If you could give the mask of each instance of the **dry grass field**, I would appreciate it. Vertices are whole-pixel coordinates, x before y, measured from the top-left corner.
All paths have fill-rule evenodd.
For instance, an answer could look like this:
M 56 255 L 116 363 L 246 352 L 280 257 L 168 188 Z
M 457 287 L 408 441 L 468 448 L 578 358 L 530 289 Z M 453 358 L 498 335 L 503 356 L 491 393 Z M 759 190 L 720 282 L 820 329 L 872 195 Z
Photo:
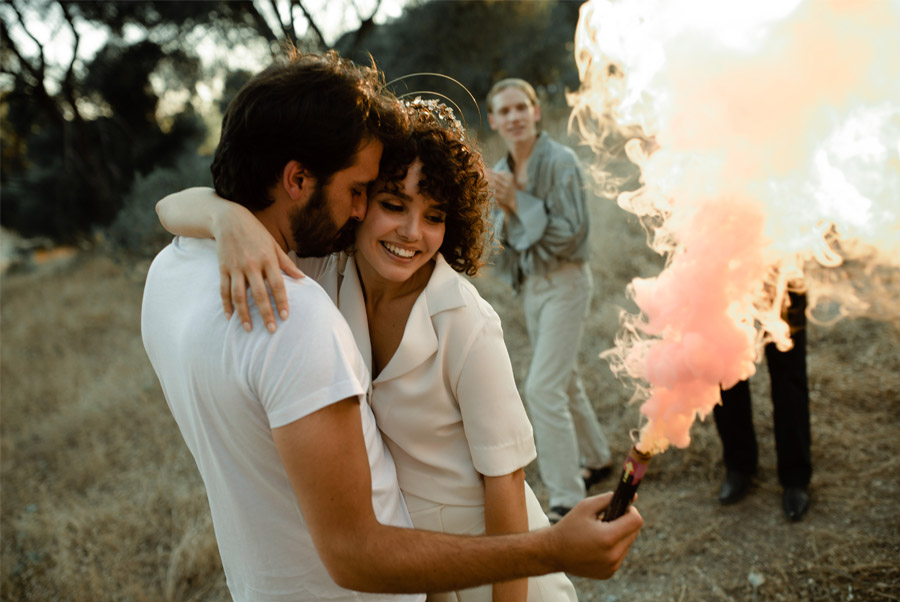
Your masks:
M 143 279 L 149 262 L 120 262 L 96 252 L 85 252 L 49 268 L 9 272 L 2 277 L 0 469 L 2 473 L 2 574 L 0 599 L 11 601 L 221 601 L 228 600 L 202 483 L 163 398 L 140 341 L 139 316 Z M 711 419 L 694 427 L 692 446 L 655 457 L 641 489 L 639 505 L 646 524 L 623 567 L 609 582 L 575 579 L 582 600 L 595 602 L 744 600 L 875 601 L 900 599 L 900 325 L 857 318 L 828 327 L 810 326 L 809 343 L 814 474 L 811 489 L 814 504 L 803 523 L 786 523 L 780 507 L 765 367 L 752 380 L 761 464 L 754 491 L 740 504 L 722 508 L 715 499 L 722 472 L 718 440 Z M 635 276 L 656 274 L 661 261 L 647 250 L 641 228 L 610 201 L 593 203 L 595 299 L 582 351 L 585 381 L 618 458 L 624 459 L 639 414 L 598 354 L 612 345 L 620 307 L 629 307 L 624 286 Z M 475 283 L 501 314 L 517 377 L 524 378 L 530 351 L 519 302 L 488 273 Z M 531 466 L 527 475 L 540 498 L 544 489 Z

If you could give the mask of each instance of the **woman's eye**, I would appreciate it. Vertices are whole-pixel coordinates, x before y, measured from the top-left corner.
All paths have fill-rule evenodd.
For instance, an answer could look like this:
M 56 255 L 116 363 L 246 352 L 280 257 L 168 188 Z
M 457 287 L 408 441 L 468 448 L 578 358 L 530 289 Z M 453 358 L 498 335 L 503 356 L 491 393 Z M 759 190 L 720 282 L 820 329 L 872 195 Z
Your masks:
M 394 212 L 398 212 L 402 211 L 403 207 L 402 205 L 394 202 L 386 201 L 381 201 L 380 203 L 383 208 L 387 211 Z
M 446 215 L 444 213 L 431 215 L 427 217 L 428 221 L 436 224 L 440 223 L 444 223 L 446 220 Z

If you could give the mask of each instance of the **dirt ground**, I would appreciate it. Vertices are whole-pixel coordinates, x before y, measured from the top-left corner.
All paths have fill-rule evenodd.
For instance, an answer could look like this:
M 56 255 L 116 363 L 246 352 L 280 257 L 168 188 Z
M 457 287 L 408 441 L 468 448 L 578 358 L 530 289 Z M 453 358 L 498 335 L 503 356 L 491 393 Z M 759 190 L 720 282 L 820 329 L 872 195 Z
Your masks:
M 228 600 L 201 481 L 176 428 L 142 348 L 139 331 L 140 298 L 147 262 L 122 261 L 87 251 L 48 267 L 9 272 L 2 277 L 0 468 L 2 472 L 2 575 L 0 597 L 4 600 L 128 600 L 215 601 Z M 896 323 L 861 318 L 808 328 L 814 470 L 811 511 L 801 523 L 788 523 L 781 512 L 765 367 L 751 381 L 761 465 L 752 493 L 741 503 L 723 508 L 715 499 L 722 474 L 718 439 L 711 419 L 694 427 L 692 445 L 654 457 L 641 487 L 638 505 L 646 524 L 621 570 L 607 582 L 574 579 L 582 601 L 833 600 L 873 601 L 900 600 L 900 326 Z M 655 275 L 661 261 L 647 250 L 642 229 L 610 201 L 593 202 L 595 296 L 583 348 L 583 371 L 589 392 L 610 439 L 618 463 L 630 447 L 629 431 L 638 425 L 638 409 L 597 354 L 612 346 L 620 308 L 631 306 L 623 291 L 632 277 Z M 531 355 L 519 301 L 488 273 L 474 282 L 501 315 L 517 378 L 523 381 Z M 544 502 L 544 490 L 534 466 L 528 467 L 528 479 Z M 593 491 L 612 488 L 613 477 Z

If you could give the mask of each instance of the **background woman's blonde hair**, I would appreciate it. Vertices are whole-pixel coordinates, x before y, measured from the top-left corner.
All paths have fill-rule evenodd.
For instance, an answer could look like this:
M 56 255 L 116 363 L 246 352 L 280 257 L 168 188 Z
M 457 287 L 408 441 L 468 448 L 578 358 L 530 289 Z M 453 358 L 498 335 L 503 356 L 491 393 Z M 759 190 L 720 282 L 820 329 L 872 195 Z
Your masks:
M 535 90 L 532 85 L 523 79 L 515 78 L 506 78 L 495 83 L 491 88 L 487 96 L 487 101 L 488 111 L 492 113 L 492 100 L 495 95 L 508 88 L 516 88 L 524 92 L 534 106 L 539 106 L 538 98 Z

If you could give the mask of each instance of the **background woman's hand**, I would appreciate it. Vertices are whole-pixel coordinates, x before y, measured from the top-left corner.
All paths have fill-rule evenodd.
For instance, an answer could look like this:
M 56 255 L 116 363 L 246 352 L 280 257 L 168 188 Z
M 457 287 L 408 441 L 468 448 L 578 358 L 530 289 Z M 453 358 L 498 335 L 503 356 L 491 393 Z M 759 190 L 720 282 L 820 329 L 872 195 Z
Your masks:
M 514 177 L 511 173 L 499 172 L 492 169 L 488 169 L 487 174 L 490 185 L 494 193 L 494 199 L 497 204 L 507 215 L 517 212 L 516 195 L 515 197 L 516 187 Z

